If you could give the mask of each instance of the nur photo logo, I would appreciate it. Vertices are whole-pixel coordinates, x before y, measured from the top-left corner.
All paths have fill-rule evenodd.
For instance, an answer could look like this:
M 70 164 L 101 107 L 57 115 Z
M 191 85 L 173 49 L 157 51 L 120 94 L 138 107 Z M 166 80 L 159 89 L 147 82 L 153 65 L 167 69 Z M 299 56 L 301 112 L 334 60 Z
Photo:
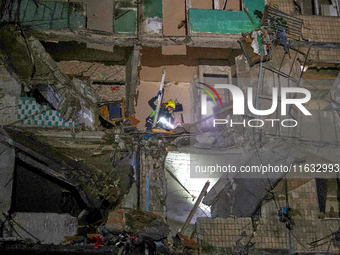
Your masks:
M 307 103 L 311 98 L 311 92 L 304 88 L 292 87 L 282 87 L 280 90 L 280 100 L 281 116 L 287 116 L 287 106 L 294 106 L 307 116 L 312 115 L 305 107 L 303 104 Z M 229 84 L 215 84 L 213 86 L 200 82 L 196 83 L 203 85 L 211 90 L 216 95 L 222 107 L 222 101 L 216 89 L 228 89 L 232 96 L 232 107 L 233 115 L 245 115 L 245 96 L 242 90 L 237 86 Z M 231 127 L 236 124 L 240 124 L 245 127 L 247 123 L 251 127 L 262 127 L 266 121 L 271 123 L 273 128 L 275 122 L 280 122 L 283 127 L 295 127 L 299 123 L 294 119 L 264 119 L 266 120 L 258 119 L 251 119 L 246 123 L 246 119 L 241 122 L 233 122 L 233 120 L 221 119 L 214 119 L 213 126 L 229 123 Z M 253 89 L 249 86 L 247 89 L 247 105 L 250 112 L 256 116 L 268 116 L 278 110 L 279 92 L 277 87 L 272 87 L 272 104 L 270 108 L 265 110 L 255 109 L 253 101 Z M 216 106 L 217 104 L 215 99 L 211 92 L 205 88 L 197 87 L 199 89 L 205 92 L 201 94 L 201 115 L 207 115 L 208 110 L 207 103 L 207 94 L 212 98 Z M 304 95 L 304 97 L 295 98 L 290 98 L 289 95 L 298 93 Z

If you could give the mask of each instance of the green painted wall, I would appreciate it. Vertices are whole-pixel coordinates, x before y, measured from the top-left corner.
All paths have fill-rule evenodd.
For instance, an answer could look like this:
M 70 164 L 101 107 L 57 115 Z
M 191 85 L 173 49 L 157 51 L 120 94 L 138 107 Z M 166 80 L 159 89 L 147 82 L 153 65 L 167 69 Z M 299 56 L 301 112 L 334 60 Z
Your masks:
M 136 32 L 137 20 L 136 22 L 137 13 L 137 9 L 132 9 L 122 8 L 117 10 L 117 15 L 119 18 L 114 20 L 114 29 L 115 33 L 122 34 L 135 34 Z
M 144 7 L 145 11 L 144 12 L 146 18 L 152 18 L 157 16 L 158 17 L 162 18 L 162 0 L 145 0 Z
M 196 33 L 211 33 L 232 34 L 244 32 L 249 32 L 255 29 L 249 18 L 245 12 L 239 11 L 210 10 L 206 9 L 189 9 L 189 16 L 190 28 L 191 32 Z M 254 10 L 264 10 L 265 2 L 264 0 L 244 0 L 244 7 L 247 8 L 250 15 L 255 23 L 259 25 L 260 21 L 254 14 Z
M 33 1 L 23 0 L 20 6 L 20 21 L 25 25 L 30 25 L 38 29 L 54 29 L 58 30 L 69 29 L 74 29 L 74 30 L 86 28 L 86 18 L 83 3 L 54 2 L 39 2 L 37 7 Z
M 191 32 L 196 33 L 205 33 L 203 32 L 212 33 L 231 34 L 251 31 L 254 30 L 254 27 L 250 20 L 245 12 L 235 11 L 212 10 L 204 9 L 189 9 L 189 14 L 190 26 Z
M 259 26 L 260 22 L 260 21 L 256 16 L 254 13 L 255 9 L 256 10 L 264 11 L 265 3 L 265 1 L 263 0 L 243 0 L 244 6 L 246 8 L 247 8 L 250 15 L 257 26 Z

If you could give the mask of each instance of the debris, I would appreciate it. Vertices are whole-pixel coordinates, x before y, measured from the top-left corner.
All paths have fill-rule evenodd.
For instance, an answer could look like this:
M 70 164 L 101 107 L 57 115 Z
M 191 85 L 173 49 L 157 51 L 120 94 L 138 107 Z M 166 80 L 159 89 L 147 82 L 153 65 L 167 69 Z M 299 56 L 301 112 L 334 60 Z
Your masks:
M 293 218 L 292 220 L 292 216 L 293 212 L 292 209 L 286 206 L 287 207 L 282 208 L 281 207 L 279 211 L 278 209 L 278 213 L 279 221 L 285 224 L 285 225 L 288 230 L 292 230 L 294 225 L 295 225 Z
M 185 222 L 180 232 L 180 234 L 185 232 L 190 222 L 203 198 L 206 194 L 208 188 L 210 184 L 209 179 L 205 184 L 203 188 L 200 193 L 200 194 L 195 203 L 194 206 L 188 216 L 188 217 Z
M 94 116 L 97 109 L 97 96 L 93 88 L 84 81 L 74 78 L 71 79 L 64 74 L 53 59 L 46 51 L 42 44 L 36 38 L 21 30 L 15 25 L 6 24 L 1 31 L 1 42 L 3 46 L 1 54 L 4 57 L 5 65 L 11 75 L 17 77 L 20 81 L 19 83 L 24 85 L 31 90 L 38 88 L 39 92 L 53 105 L 56 110 L 58 110 L 65 121 L 72 119 L 91 127 L 98 125 Z M 14 58 L 6 56 L 6 52 L 16 52 L 16 49 L 26 52 L 21 55 L 27 57 Z
M 100 245 L 104 245 L 106 244 L 101 241 L 102 240 L 102 236 L 101 235 L 97 235 L 95 236 L 90 238 L 90 242 L 93 243 L 95 243 L 94 247 L 95 249 L 99 249 Z
M 193 240 L 191 238 L 184 235 L 179 232 L 178 234 L 177 232 L 177 234 L 180 239 L 182 244 L 186 247 L 194 249 L 198 249 L 198 244 Z
M 228 217 L 231 215 L 238 217 L 251 217 L 259 207 L 263 198 L 266 194 L 266 188 L 270 189 L 274 188 L 274 184 L 287 174 L 284 172 L 269 172 L 261 178 L 254 178 L 255 174 L 258 177 L 259 173 L 254 172 L 252 173 L 249 172 L 244 175 L 242 173 L 228 174 L 230 175 L 224 174 L 219 180 L 211 189 L 205 197 L 203 201 L 204 204 L 211 206 L 211 213 L 213 218 L 218 217 Z M 297 149 L 293 149 L 287 142 L 271 143 L 261 151 L 257 150 L 253 150 L 243 155 L 235 165 L 236 169 L 240 169 L 241 166 L 251 166 L 253 167 L 267 164 L 267 162 L 271 162 L 271 166 L 291 166 L 296 162 L 300 162 L 304 160 L 304 155 L 300 153 Z M 243 203 L 239 203 L 239 201 L 243 201 Z
M 233 248 L 233 254 L 236 255 L 247 255 L 249 250 L 249 248 L 250 248 L 254 245 L 253 243 L 249 243 L 245 245 L 240 241 L 242 240 L 237 240 Z
M 201 135 L 197 135 L 196 137 L 196 141 L 199 142 L 195 144 L 195 147 L 205 149 L 209 149 L 213 148 L 213 147 L 217 140 L 218 134 L 216 133 L 208 132 Z
M 170 232 L 169 226 L 165 223 L 163 221 L 159 216 L 150 213 L 139 211 L 131 210 L 133 211 L 128 211 L 124 214 L 126 231 L 133 232 L 139 231 L 142 236 L 146 236 L 151 238 L 156 241 L 161 240 L 167 237 Z

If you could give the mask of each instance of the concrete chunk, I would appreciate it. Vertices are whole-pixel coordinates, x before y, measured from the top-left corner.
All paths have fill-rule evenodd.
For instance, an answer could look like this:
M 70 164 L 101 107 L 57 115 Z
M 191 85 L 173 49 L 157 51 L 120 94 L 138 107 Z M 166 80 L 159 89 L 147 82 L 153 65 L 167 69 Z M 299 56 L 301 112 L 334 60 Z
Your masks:
M 35 242 L 40 241 L 43 243 L 56 244 L 61 244 L 64 240 L 64 236 L 72 236 L 77 234 L 78 225 L 78 221 L 76 217 L 73 217 L 68 214 L 42 213 L 16 213 L 12 218 L 10 222 L 12 226 L 10 226 L 7 221 L 5 228 L 8 229 L 13 229 L 12 233 L 8 232 L 5 237 L 10 237 L 10 235 L 14 237 L 18 236 L 24 239 L 31 240 Z

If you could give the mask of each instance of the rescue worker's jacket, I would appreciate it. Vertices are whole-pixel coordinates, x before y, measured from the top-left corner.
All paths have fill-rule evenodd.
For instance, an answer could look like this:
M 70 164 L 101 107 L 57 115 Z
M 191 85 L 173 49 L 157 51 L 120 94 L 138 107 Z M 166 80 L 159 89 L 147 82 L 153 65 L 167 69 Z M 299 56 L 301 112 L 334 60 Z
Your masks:
M 165 104 L 162 104 L 162 107 L 160 107 L 158 116 L 157 125 L 155 126 L 167 129 L 160 122 L 160 120 L 163 116 L 168 123 L 173 123 L 174 119 L 172 116 L 172 115 L 165 106 Z M 148 103 L 153 110 L 154 110 L 146 119 L 146 124 L 151 123 L 152 125 L 156 112 L 156 107 L 157 105 L 155 101 L 157 100 L 158 96 L 155 96 L 148 101 Z

